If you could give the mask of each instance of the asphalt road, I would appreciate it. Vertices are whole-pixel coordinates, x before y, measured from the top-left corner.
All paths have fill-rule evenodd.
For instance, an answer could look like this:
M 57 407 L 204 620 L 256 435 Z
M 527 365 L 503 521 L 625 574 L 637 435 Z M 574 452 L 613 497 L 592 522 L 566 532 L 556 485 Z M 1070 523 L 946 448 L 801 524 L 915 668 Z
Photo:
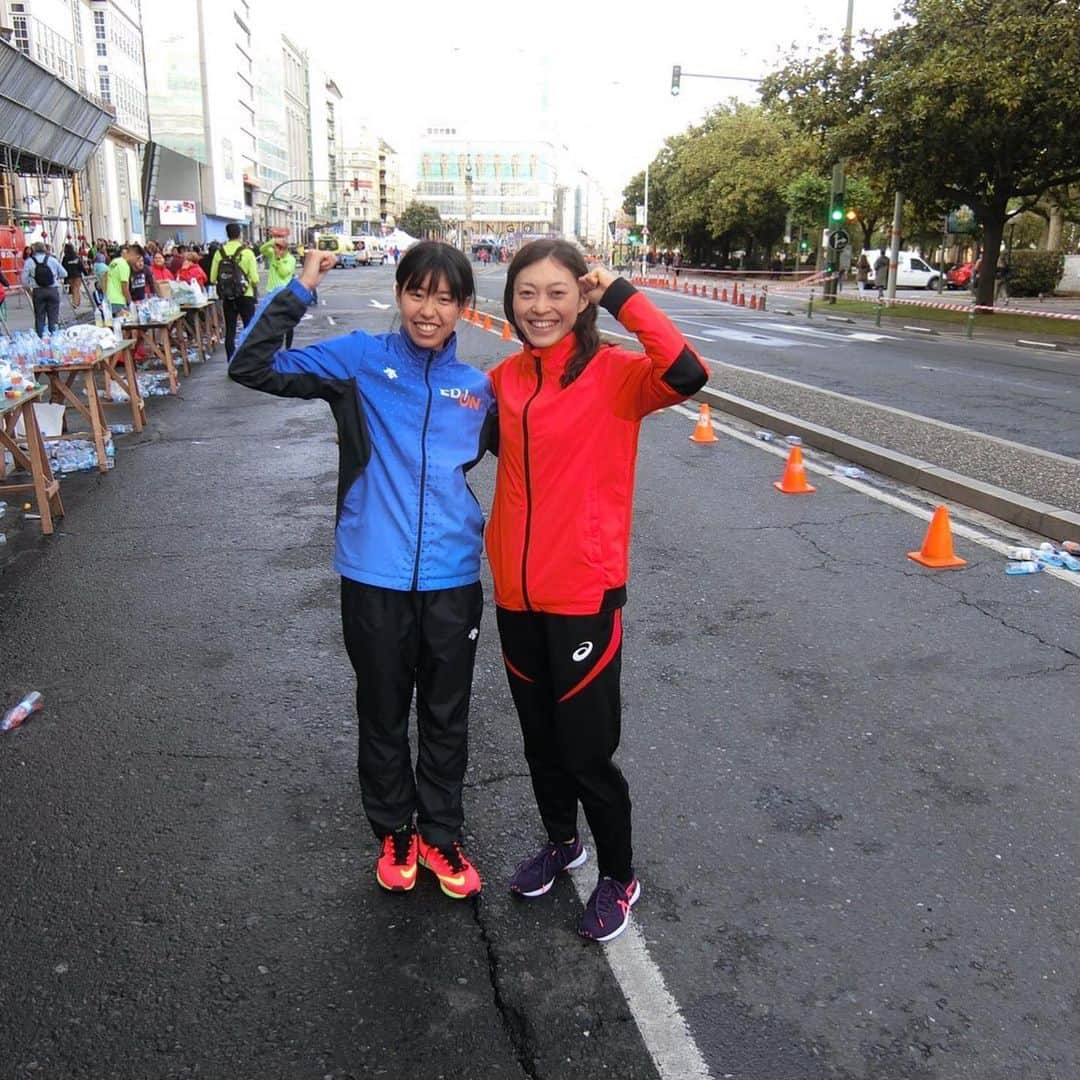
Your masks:
M 664 1054 L 639 1033 L 670 1020 L 645 987 L 625 982 L 626 938 L 604 950 L 584 944 L 572 933 L 580 904 L 568 882 L 528 907 L 504 893 L 508 872 L 539 835 L 490 613 L 484 622 L 475 687 L 467 800 L 468 842 L 487 884 L 478 904 L 453 904 L 425 877 L 413 895 L 391 898 L 377 889 L 355 785 L 350 672 L 341 647 L 331 553 L 336 446 L 324 406 L 261 397 L 225 380 L 220 355 L 185 383 L 185 400 L 151 400 L 148 433 L 121 442 L 114 473 L 65 480 L 66 519 L 52 540 L 15 534 L 0 581 L 0 695 L 11 701 L 33 685 L 45 693 L 47 710 L 0 741 L 0 957 L 0 1077 L 115 1078 L 535 1078 L 654 1077 Z M 771 488 L 783 464 L 771 449 L 725 436 L 713 447 L 689 443 L 693 419 L 672 409 L 643 425 L 627 635 L 623 763 L 635 798 L 636 862 L 645 892 L 634 923 L 712 1076 L 756 1080 L 1066 1080 L 1080 1074 L 1080 1017 L 1076 991 L 1080 659 L 1077 587 L 1054 577 L 1006 578 L 1001 557 L 959 538 L 964 571 L 928 573 L 903 556 L 922 539 L 923 520 L 825 476 L 812 497 L 782 497 Z M 335 274 L 297 343 L 354 327 L 389 329 L 389 269 Z M 462 354 L 485 367 L 509 349 L 495 335 L 463 326 Z M 473 475 L 480 503 L 489 503 L 494 469 L 485 461 Z

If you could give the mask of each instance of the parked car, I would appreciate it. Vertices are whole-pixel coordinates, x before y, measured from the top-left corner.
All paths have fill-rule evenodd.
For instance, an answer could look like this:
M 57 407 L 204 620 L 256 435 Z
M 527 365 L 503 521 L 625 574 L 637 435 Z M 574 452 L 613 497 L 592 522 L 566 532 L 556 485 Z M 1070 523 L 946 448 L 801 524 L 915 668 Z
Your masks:
M 946 272 L 946 287 L 952 289 L 963 289 L 970 288 L 972 275 L 974 264 L 970 261 L 954 267 Z
M 936 289 L 940 275 L 938 271 L 932 267 L 915 252 L 898 252 L 897 287 Z M 867 252 L 870 263 L 874 262 L 873 252 Z M 875 281 L 875 274 L 871 270 L 870 279 Z
M 352 269 L 356 268 L 359 264 L 357 253 L 352 251 L 343 251 L 337 253 L 335 265 L 335 268 L 341 268 Z

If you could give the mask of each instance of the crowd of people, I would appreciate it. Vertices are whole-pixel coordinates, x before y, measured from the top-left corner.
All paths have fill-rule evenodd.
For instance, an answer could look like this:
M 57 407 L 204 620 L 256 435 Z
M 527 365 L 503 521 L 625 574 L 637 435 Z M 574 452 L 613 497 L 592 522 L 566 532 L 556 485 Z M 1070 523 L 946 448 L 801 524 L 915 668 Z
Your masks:
M 243 239 L 239 225 L 229 224 L 225 242 L 212 241 L 207 244 L 115 242 L 100 238 L 90 242 L 84 237 L 67 240 L 58 256 L 44 240 L 26 246 L 22 254 L 22 272 L 17 283 L 0 274 L 0 291 L 20 287 L 32 298 L 35 330 L 40 336 L 57 331 L 62 299 L 66 293 L 74 317 L 91 308 L 118 316 L 145 299 L 167 294 L 166 282 L 196 283 L 204 290 L 217 283 L 224 265 L 224 278 L 219 287 L 225 321 L 227 354 L 232 356 L 238 324 L 246 325 L 252 317 L 258 295 L 260 272 L 253 247 Z M 273 238 L 258 249 L 267 271 L 268 292 L 290 281 L 297 263 L 284 238 Z

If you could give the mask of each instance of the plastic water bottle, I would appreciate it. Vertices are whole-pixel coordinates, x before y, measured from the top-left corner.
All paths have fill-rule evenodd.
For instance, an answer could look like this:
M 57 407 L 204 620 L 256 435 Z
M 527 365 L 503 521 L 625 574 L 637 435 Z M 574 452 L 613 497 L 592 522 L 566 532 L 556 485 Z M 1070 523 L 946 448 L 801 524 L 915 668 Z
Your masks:
M 1005 572 L 1009 575 L 1021 575 L 1042 572 L 1044 568 L 1041 562 L 1030 560 L 1013 562 L 1008 565 Z
M 1067 552 L 1062 551 L 1059 557 L 1064 568 L 1074 572 L 1080 572 L 1080 558 Z
M 20 726 L 29 716 L 43 708 L 43 698 L 40 692 L 34 691 L 27 695 L 17 704 L 6 712 L 0 724 L 0 731 L 5 732 L 12 730 Z
M 773 432 L 766 430 L 759 430 L 755 432 L 756 438 L 761 441 L 772 442 L 776 437 Z
M 1035 560 L 1039 557 L 1040 553 L 1037 549 L 1033 549 L 1029 547 L 1014 547 L 1007 550 L 1006 555 L 1008 559 L 1024 561 L 1027 560 Z
M 849 478 L 860 478 L 864 476 L 863 470 L 855 466 L 849 466 L 837 465 L 834 470 L 835 474 Z
M 802 446 L 802 439 L 800 436 L 793 434 L 789 434 L 784 437 L 784 441 L 791 446 Z

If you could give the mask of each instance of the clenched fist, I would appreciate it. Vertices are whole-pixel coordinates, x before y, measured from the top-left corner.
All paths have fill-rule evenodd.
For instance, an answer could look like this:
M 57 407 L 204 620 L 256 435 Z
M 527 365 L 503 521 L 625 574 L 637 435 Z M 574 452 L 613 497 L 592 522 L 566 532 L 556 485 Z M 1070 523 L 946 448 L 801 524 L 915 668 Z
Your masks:
M 336 265 L 336 255 L 332 252 L 309 249 L 305 254 L 303 266 L 299 278 L 300 282 L 310 291 L 314 291 L 330 269 Z

